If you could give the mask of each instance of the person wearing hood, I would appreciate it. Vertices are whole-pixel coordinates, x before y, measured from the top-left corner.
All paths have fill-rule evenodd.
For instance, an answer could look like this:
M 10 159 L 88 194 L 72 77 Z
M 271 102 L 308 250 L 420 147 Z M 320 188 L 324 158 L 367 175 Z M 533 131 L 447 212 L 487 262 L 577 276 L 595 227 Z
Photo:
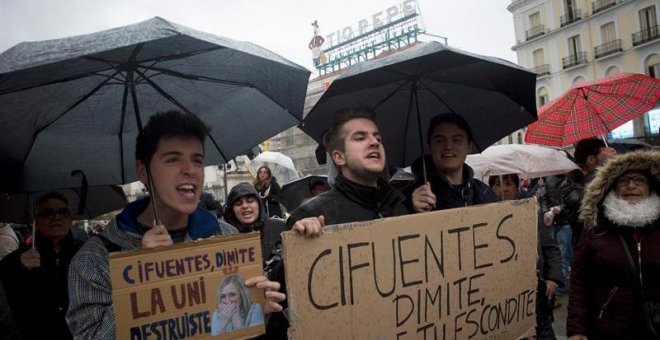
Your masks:
M 415 191 L 407 193 L 407 203 L 411 211 L 419 213 L 436 210 L 440 210 L 499 201 L 498 196 L 484 183 L 474 178 L 474 173 L 471 167 L 464 162 L 473 145 L 473 139 L 471 129 L 467 123 L 461 116 L 454 114 L 441 114 L 433 117 L 430 122 L 427 137 L 430 154 L 425 156 L 426 172 L 429 181 L 424 183 L 422 159 L 420 158 L 413 162 L 411 168 L 417 179 L 411 187 Z
M 115 317 L 112 301 L 112 284 L 110 279 L 109 252 L 161 247 L 213 236 L 235 233 L 235 229 L 228 225 L 221 225 L 213 214 L 198 206 L 204 182 L 204 140 L 208 132 L 208 127 L 194 115 L 175 111 L 153 114 L 136 139 L 136 171 L 139 179 L 153 192 L 157 193 L 128 204 L 122 212 L 105 229 L 103 233 L 89 239 L 72 260 L 68 276 L 70 303 L 66 319 L 75 339 L 93 339 L 104 340 L 117 339 Z M 283 309 L 277 302 L 284 300 L 285 294 L 278 292 L 280 283 L 268 281 L 263 275 L 247 279 L 244 284 L 266 290 L 264 309 L 267 314 Z M 158 207 L 160 224 L 155 225 L 154 204 Z
M 227 202 L 224 215 L 225 221 L 237 228 L 239 232 L 244 233 L 257 231 L 261 234 L 262 255 L 264 260 L 268 259 L 272 250 L 278 242 L 281 232 L 285 231 L 285 224 L 283 220 L 275 218 L 269 218 L 266 212 L 266 204 L 259 196 L 257 191 L 251 183 L 244 182 L 238 184 L 232 188 L 227 197 Z
M 660 333 L 653 334 L 648 329 L 642 310 L 642 300 L 655 306 L 656 332 L 660 332 L 658 320 L 660 316 L 660 196 L 660 151 L 640 151 L 626 154 L 612 159 L 598 170 L 590 184 L 586 187 L 580 210 L 580 219 L 585 226 L 579 241 L 572 269 L 567 326 L 567 335 L 572 339 L 660 339 Z

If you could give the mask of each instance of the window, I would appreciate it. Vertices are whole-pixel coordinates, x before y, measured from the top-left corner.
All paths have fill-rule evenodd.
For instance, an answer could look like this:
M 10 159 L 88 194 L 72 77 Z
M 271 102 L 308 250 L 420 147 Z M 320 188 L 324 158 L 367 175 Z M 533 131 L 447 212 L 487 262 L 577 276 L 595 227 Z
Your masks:
M 634 137 L 634 129 L 633 120 L 630 121 L 620 126 L 608 133 L 608 138 L 611 139 L 617 139 L 630 138 Z
M 581 51 L 579 35 L 575 35 L 577 36 L 570 37 L 568 40 L 568 45 L 569 55 L 571 56 L 575 56 L 575 59 L 577 59 L 577 54 Z
M 608 68 L 605 75 L 609 77 L 621 72 L 617 66 L 612 66 Z
M 645 114 L 644 120 L 646 133 L 650 135 L 655 135 L 660 134 L 660 106 L 656 106 L 656 107 Z
M 532 28 L 537 27 L 541 25 L 541 21 L 540 12 L 535 12 L 529 16 L 530 26 Z
M 573 19 L 572 13 L 573 13 L 577 6 L 575 4 L 573 0 L 565 0 L 565 8 L 566 12 L 570 17 L 568 18 Z
M 611 22 L 601 26 L 601 43 L 603 44 L 611 42 L 615 40 L 616 36 L 614 22 Z
M 538 107 L 540 107 L 548 103 L 549 99 L 549 96 L 547 88 L 543 87 L 537 90 L 537 103 Z
M 657 26 L 657 20 L 656 15 L 655 6 L 651 6 L 640 10 L 639 14 L 640 26 L 641 30 L 644 31 L 649 30 L 656 26 Z
M 536 67 L 541 66 L 545 64 L 544 57 L 543 49 L 538 49 L 534 51 L 533 50 L 533 54 L 534 66 Z

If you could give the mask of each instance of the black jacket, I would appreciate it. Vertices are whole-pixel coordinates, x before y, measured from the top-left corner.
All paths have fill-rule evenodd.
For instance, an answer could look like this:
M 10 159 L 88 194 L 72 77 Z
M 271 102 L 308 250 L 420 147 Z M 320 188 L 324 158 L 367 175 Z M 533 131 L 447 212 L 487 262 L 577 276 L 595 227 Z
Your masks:
M 328 191 L 309 200 L 296 209 L 287 220 L 287 230 L 290 230 L 295 222 L 304 218 L 324 215 L 326 225 L 338 224 L 352 222 L 364 221 L 407 214 L 409 210 L 404 206 L 405 197 L 383 180 L 379 179 L 378 188 L 366 187 L 353 182 L 339 174 L 336 178 L 334 186 Z M 286 287 L 283 264 L 281 256 L 281 242 L 276 248 L 264 271 L 270 280 L 278 281 L 281 285 L 280 292 L 286 292 Z M 267 325 L 267 339 L 287 339 L 286 332 L 289 324 L 282 313 L 273 313 Z M 282 306 L 287 308 L 287 301 L 283 301 Z
M 436 205 L 433 210 L 441 210 L 500 201 L 499 197 L 484 183 L 474 178 L 474 173 L 471 167 L 465 163 L 463 166 L 463 186 L 452 186 L 444 177 L 437 174 L 432 160 L 430 155 L 426 155 L 427 178 L 431 185 L 431 188 L 436 197 Z M 421 157 L 413 162 L 411 168 L 413 173 L 417 178 L 414 184 L 406 189 L 407 205 L 412 212 L 412 194 L 415 189 L 424 184 Z
M 540 279 L 547 280 L 551 280 L 557 283 L 560 287 L 564 286 L 562 270 L 561 269 L 561 253 L 554 236 L 554 232 L 553 228 L 545 226 L 543 222 L 543 215 L 541 211 L 539 212 L 537 227 L 538 236 L 537 247 L 537 252 L 538 256 L 537 261 L 537 271 Z
M 303 218 L 324 215 L 326 225 L 338 224 L 350 222 L 364 221 L 387 217 L 403 215 L 407 214 L 408 210 L 404 205 L 405 197 L 383 180 L 379 179 L 377 188 L 362 186 L 347 179 L 340 174 L 336 177 L 334 187 L 328 191 L 309 200 L 293 212 L 287 221 L 287 230 L 290 230 L 295 222 Z
M 225 208 L 224 215 L 224 220 L 237 228 L 239 232 L 244 233 L 255 231 L 260 232 L 261 238 L 262 254 L 264 261 L 269 258 L 272 251 L 280 239 L 280 233 L 285 230 L 285 224 L 283 220 L 275 218 L 269 218 L 266 209 L 264 201 L 258 196 L 257 191 L 250 183 L 244 182 L 238 184 L 232 188 L 227 197 L 227 204 Z M 233 205 L 239 198 L 251 195 L 258 199 L 260 210 L 258 219 L 252 225 L 242 225 L 237 218 L 233 210 Z
M 30 249 L 29 245 L 23 244 L 15 251 L 8 255 L 0 261 L 0 278 L 3 284 L 8 302 L 22 339 L 73 339 L 66 322 L 65 317 L 69 304 L 67 278 L 68 268 L 72 258 L 84 242 L 73 238 L 71 231 L 63 241 L 59 254 L 54 252 L 49 241 L 37 235 L 36 242 L 36 247 L 41 259 L 41 267 L 33 270 L 28 270 L 21 264 L 20 259 L 21 254 Z

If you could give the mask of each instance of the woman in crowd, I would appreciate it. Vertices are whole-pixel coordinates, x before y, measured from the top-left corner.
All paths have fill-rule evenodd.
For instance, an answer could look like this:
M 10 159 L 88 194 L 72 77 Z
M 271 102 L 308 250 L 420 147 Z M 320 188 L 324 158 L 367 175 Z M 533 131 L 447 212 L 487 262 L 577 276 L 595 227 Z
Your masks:
M 265 165 L 258 168 L 257 175 L 253 183 L 254 187 L 257 191 L 259 196 L 263 199 L 266 204 L 266 212 L 268 217 L 277 217 L 282 218 L 283 216 L 282 210 L 279 203 L 275 199 L 276 195 L 280 192 L 281 188 L 276 179 L 272 174 L 271 169 Z
M 278 241 L 280 233 L 284 231 L 286 226 L 284 220 L 273 218 L 269 218 L 265 208 L 266 204 L 262 201 L 254 187 L 246 182 L 238 184 L 232 188 L 227 197 L 227 204 L 225 209 L 224 218 L 226 222 L 232 225 L 242 233 L 257 231 L 261 233 L 262 255 L 264 261 L 269 258 L 271 251 Z
M 587 186 L 580 211 L 580 219 L 586 224 L 579 241 L 572 269 L 567 326 L 567 334 L 572 340 L 587 339 L 659 339 L 660 335 L 651 335 L 642 311 L 642 295 L 646 302 L 656 304 L 656 318 L 660 318 L 660 230 L 659 226 L 660 206 L 660 151 L 631 152 L 611 160 L 598 170 L 594 180 Z
M 263 312 L 259 304 L 253 302 L 249 291 L 245 285 L 243 280 L 239 275 L 233 274 L 223 278 L 218 288 L 217 307 L 212 316 L 212 335 L 214 336 L 243 328 L 259 325 L 264 323 Z

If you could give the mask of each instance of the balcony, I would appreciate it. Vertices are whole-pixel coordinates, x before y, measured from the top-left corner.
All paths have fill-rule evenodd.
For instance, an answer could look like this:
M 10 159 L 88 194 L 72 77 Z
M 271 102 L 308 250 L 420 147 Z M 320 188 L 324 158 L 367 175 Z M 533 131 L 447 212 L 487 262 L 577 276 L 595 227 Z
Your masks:
M 581 10 L 579 9 L 575 9 L 569 12 L 568 12 L 560 17 L 561 24 L 561 28 L 572 23 L 578 21 L 582 19 Z
M 537 74 L 537 78 L 544 77 L 542 76 L 550 75 L 550 69 L 549 64 L 544 64 L 532 68 L 531 71 Z
M 656 25 L 635 33 L 632 36 L 633 46 L 637 46 L 642 44 L 660 38 L 660 32 L 659 28 L 660 26 Z
M 562 62 L 563 68 L 564 69 L 570 68 L 578 65 L 587 63 L 587 61 L 586 52 L 578 52 L 578 53 L 570 55 L 566 57 L 562 58 Z
M 545 34 L 545 26 L 543 25 L 538 25 L 526 31 L 526 40 L 529 40 L 539 36 Z
M 622 47 L 622 43 L 621 39 L 617 39 L 595 47 L 594 50 L 594 58 L 596 59 L 612 54 L 623 51 Z
M 597 0 L 592 2 L 592 13 L 594 14 L 616 5 L 616 0 Z

